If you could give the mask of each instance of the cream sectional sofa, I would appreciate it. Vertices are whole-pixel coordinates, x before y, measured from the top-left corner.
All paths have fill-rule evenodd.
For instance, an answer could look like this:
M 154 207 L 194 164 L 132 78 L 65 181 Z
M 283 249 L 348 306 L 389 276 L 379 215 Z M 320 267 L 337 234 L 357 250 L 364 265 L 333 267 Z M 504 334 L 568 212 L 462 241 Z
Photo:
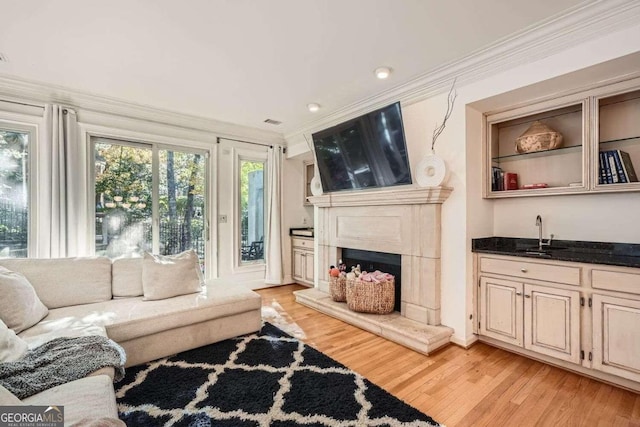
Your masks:
M 117 259 L 113 261 L 104 257 L 45 259 L 0 259 L 0 266 L 23 274 L 32 285 L 40 299 L 49 310 L 48 315 L 35 325 L 18 334 L 31 348 L 59 336 L 78 336 L 94 334 L 106 335 L 122 346 L 127 354 L 127 366 L 132 366 L 236 336 L 260 330 L 261 324 L 261 297 L 255 292 L 238 287 L 231 288 L 209 284 L 203 286 L 201 292 L 154 300 L 145 300 L 143 285 L 143 262 L 141 258 Z M 114 408 L 112 391 L 101 395 L 112 401 L 108 406 Z M 101 373 L 113 374 L 113 370 L 108 369 Z

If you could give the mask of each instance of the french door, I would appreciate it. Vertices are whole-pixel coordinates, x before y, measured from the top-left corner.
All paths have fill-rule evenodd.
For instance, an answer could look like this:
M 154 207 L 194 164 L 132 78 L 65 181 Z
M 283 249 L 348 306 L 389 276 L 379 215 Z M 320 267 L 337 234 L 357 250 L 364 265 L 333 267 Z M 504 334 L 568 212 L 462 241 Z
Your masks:
M 208 236 L 207 191 L 208 151 L 154 144 L 136 143 L 92 136 L 92 146 L 94 166 L 95 224 L 95 254 L 112 257 L 136 255 L 146 251 L 166 255 L 174 254 L 194 248 L 204 266 L 206 246 Z

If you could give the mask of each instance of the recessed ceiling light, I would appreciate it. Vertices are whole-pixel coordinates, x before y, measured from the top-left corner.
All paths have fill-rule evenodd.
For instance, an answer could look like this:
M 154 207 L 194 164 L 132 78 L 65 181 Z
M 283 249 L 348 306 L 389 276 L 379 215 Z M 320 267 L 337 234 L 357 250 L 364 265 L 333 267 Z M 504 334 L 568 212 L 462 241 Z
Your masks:
M 316 112 L 320 109 L 320 105 L 316 103 L 311 103 L 307 105 L 307 107 L 310 112 Z
M 374 75 L 379 79 L 384 79 L 388 78 L 392 71 L 393 70 L 389 67 L 379 67 L 374 70 Z

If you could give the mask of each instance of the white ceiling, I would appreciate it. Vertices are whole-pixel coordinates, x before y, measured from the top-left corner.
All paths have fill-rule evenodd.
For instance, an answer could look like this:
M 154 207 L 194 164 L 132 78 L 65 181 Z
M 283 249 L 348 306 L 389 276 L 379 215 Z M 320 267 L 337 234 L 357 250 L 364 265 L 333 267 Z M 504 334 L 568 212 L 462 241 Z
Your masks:
M 596 1 L 568 0 L 167 0 L 0 0 L 0 51 L 9 61 L 0 63 L 0 74 L 42 82 L 167 110 L 269 130 L 285 134 L 325 115 L 403 84 L 446 64 L 570 10 Z M 381 65 L 391 66 L 395 71 L 387 81 L 374 79 L 372 70 Z M 305 108 L 311 101 L 323 106 L 314 116 Z M 275 127 L 262 122 L 268 118 L 283 121 L 282 125 Z

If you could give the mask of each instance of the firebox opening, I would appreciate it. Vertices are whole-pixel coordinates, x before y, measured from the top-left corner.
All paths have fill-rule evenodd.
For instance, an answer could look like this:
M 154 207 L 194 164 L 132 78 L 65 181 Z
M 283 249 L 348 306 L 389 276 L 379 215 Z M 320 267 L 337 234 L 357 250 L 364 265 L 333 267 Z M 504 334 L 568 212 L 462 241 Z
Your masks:
M 363 271 L 372 271 L 379 270 L 391 274 L 395 277 L 395 297 L 394 310 L 400 312 L 401 308 L 401 255 L 388 253 L 370 251 L 347 248 L 341 248 L 343 262 L 347 267 L 347 271 L 351 271 L 351 267 L 360 264 Z

